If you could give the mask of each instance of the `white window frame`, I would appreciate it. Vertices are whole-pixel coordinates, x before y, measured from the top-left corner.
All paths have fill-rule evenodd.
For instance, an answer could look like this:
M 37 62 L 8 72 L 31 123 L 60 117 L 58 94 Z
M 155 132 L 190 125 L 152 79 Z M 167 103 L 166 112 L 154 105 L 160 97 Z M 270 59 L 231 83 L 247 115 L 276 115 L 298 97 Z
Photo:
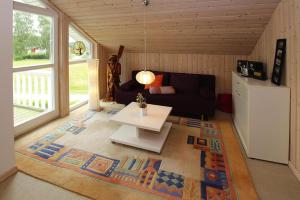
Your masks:
M 94 53 L 94 42 L 85 34 L 73 23 L 70 23 L 69 26 L 70 29 L 70 26 L 76 30 L 80 36 L 84 38 L 91 44 L 90 53 L 91 53 L 90 58 L 85 59 L 69 60 L 69 71 L 70 69 L 70 65 L 72 64 L 76 64 L 87 63 L 88 59 L 92 59 L 94 56 L 93 51 Z M 88 102 L 88 100 L 85 101 L 77 104 L 76 104 L 72 106 L 69 105 L 70 112 L 71 111 L 73 111 L 87 104 Z M 68 38 L 69 40 L 69 37 Z
M 53 101 L 54 110 L 48 112 L 44 112 L 40 115 L 33 119 L 30 119 L 21 124 L 15 126 L 15 136 L 20 135 L 30 130 L 58 117 L 59 115 L 58 79 L 58 13 L 49 7 L 45 8 L 38 7 L 27 4 L 13 1 L 13 9 L 17 11 L 21 11 L 39 15 L 42 15 L 53 18 L 53 33 L 52 31 L 53 39 L 53 46 L 51 47 L 52 51 L 51 59 L 52 63 L 50 64 L 42 64 L 38 65 L 26 66 L 18 68 L 12 68 L 14 73 L 18 72 L 22 72 L 32 70 L 44 69 L 49 68 L 53 69 L 52 86 L 53 89 L 52 94 L 54 94 Z

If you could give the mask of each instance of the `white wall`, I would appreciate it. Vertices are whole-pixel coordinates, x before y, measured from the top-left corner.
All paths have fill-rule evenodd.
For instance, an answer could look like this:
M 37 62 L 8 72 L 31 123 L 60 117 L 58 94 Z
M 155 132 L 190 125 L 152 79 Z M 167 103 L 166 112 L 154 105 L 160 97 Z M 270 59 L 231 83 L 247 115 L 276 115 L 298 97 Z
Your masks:
M 12 102 L 13 104 L 12 83 L 12 51 L 12 11 L 13 9 L 12 0 L 0 0 L 0 42 L 1 46 L 0 51 L 0 116 L 1 114 L 0 123 L 0 176 L 12 169 L 15 165 L 14 150 L 13 127 L 13 109 Z

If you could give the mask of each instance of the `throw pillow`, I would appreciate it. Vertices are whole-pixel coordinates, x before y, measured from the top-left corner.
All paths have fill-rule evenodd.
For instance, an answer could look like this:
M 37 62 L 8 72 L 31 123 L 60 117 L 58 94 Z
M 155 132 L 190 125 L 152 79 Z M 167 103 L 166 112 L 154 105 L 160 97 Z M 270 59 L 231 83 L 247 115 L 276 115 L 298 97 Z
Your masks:
M 161 94 L 161 92 L 160 87 L 156 87 L 150 86 L 149 91 L 150 94 Z
M 145 85 L 145 89 L 150 89 L 151 85 L 153 87 L 158 87 L 162 86 L 163 79 L 163 75 L 161 73 L 160 75 L 156 75 L 155 78 L 155 80 L 150 84 Z
M 175 90 L 173 86 L 164 86 L 160 87 L 161 94 L 175 94 Z
M 151 86 L 149 89 L 149 93 L 152 94 L 175 94 L 175 90 L 173 86 L 167 86 L 155 87 Z

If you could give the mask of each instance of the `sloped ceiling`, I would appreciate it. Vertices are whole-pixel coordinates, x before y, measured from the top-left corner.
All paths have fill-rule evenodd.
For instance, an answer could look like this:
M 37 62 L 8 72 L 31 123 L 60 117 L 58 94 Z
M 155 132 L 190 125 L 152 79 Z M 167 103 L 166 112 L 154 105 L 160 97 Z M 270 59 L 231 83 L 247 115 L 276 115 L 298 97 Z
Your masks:
M 147 8 L 147 20 L 148 52 L 168 52 L 220 54 L 248 54 L 251 52 L 271 17 L 280 0 L 150 0 L 150 4 Z M 144 51 L 143 33 L 144 7 L 142 0 L 51 0 L 57 7 L 73 19 L 75 23 L 97 41 L 112 51 L 116 51 L 119 45 L 124 45 L 127 51 L 136 52 Z

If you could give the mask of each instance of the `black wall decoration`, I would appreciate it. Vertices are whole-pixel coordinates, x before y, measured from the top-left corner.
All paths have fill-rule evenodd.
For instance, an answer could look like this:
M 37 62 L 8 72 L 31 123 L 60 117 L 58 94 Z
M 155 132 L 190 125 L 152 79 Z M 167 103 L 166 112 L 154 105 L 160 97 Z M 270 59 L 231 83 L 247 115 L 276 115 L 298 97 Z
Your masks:
M 277 42 L 275 54 L 274 64 L 272 76 L 272 82 L 277 85 L 280 85 L 281 83 L 283 68 L 285 63 L 286 51 L 286 39 L 278 39 Z

